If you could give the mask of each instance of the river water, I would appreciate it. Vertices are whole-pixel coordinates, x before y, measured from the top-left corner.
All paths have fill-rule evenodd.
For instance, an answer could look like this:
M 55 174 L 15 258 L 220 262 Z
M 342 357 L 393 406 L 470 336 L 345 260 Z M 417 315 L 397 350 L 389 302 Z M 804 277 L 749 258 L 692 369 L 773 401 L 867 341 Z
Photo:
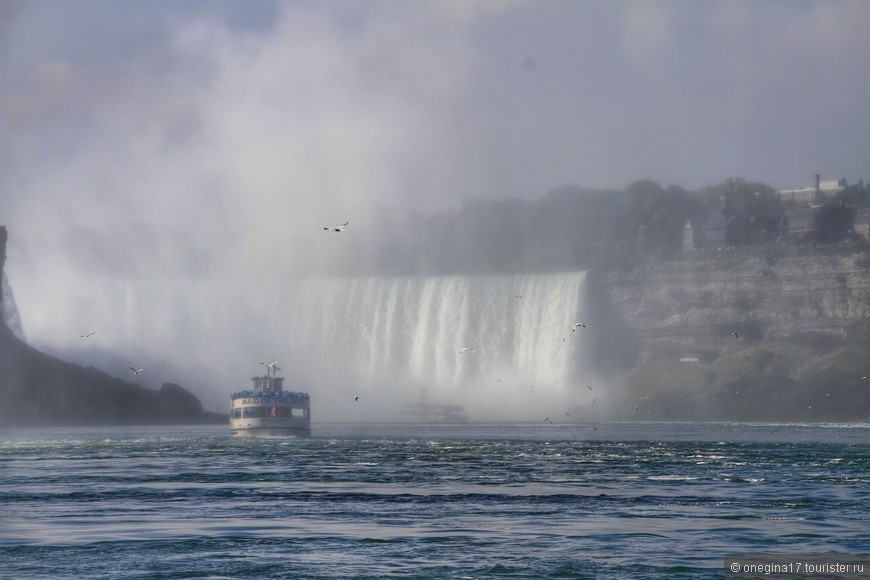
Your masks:
M 657 423 L 400 425 L 331 423 L 315 425 L 312 438 L 231 439 L 224 426 L 15 430 L 0 431 L 0 577 L 9 578 L 651 578 L 721 578 L 725 553 L 803 553 L 852 554 L 870 552 L 870 425 L 671 424 Z

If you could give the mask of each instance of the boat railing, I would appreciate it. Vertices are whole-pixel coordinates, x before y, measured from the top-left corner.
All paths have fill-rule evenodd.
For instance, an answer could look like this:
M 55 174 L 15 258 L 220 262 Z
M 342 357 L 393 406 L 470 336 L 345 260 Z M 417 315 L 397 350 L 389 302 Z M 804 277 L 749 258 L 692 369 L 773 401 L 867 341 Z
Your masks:
M 231 393 L 231 399 L 244 398 L 262 398 L 277 399 L 300 400 L 308 400 L 309 396 L 308 393 L 287 391 L 261 391 L 245 390 Z

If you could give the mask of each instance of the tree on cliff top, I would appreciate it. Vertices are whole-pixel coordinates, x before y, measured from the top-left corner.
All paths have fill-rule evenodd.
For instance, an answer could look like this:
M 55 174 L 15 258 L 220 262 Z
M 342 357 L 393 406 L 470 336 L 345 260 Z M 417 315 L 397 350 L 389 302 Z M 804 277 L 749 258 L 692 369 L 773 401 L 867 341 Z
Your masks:
M 747 217 L 776 215 L 780 215 L 786 208 L 786 204 L 782 201 L 774 188 L 766 184 L 746 181 L 740 178 L 730 178 L 723 182 L 702 188 L 695 195 L 703 203 L 705 212 L 708 214 L 713 212 L 720 206 L 722 199 L 726 199 L 730 208 L 733 213 L 739 213 Z

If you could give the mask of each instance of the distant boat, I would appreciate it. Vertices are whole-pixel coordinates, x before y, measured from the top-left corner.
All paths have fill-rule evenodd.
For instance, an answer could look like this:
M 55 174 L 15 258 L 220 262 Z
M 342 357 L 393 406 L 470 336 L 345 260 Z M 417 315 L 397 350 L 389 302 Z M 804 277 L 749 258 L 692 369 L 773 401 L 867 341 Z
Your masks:
M 266 375 L 252 377 L 253 389 L 231 393 L 230 434 L 241 436 L 255 436 L 259 435 L 270 436 L 281 435 L 298 436 L 310 436 L 311 430 L 310 399 L 308 393 L 286 391 L 283 387 L 284 378 L 276 376 L 279 369 L 276 363 L 266 365 Z
M 468 417 L 465 413 L 464 407 L 459 405 L 439 404 L 433 404 L 426 401 L 425 391 L 424 390 L 420 403 L 404 404 L 400 421 L 419 422 L 450 423 L 465 423 L 469 421 Z

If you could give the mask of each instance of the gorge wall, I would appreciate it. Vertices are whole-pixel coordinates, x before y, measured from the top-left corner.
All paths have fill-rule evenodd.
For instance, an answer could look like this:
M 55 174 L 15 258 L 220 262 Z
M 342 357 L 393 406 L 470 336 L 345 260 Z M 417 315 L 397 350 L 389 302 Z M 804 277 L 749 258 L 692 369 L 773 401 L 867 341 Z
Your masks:
M 630 271 L 605 273 L 600 276 L 613 304 L 639 338 L 642 350 L 635 369 L 625 378 L 622 404 L 638 417 L 654 419 L 824 421 L 865 421 L 870 417 L 870 319 L 870 255 L 831 248 L 823 250 L 771 247 L 682 255 L 679 260 L 663 261 Z

